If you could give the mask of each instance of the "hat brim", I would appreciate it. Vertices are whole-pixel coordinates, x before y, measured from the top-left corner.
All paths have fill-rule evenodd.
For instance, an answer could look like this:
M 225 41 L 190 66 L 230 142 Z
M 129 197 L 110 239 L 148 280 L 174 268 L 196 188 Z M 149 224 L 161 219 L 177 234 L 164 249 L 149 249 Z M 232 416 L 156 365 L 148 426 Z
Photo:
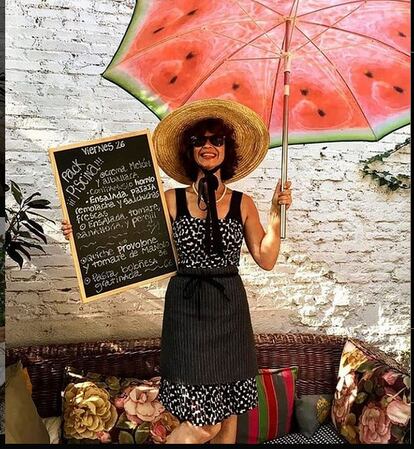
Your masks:
M 172 112 L 160 121 L 153 133 L 153 140 L 158 164 L 166 174 L 180 183 L 189 185 L 193 182 L 185 173 L 179 157 L 179 153 L 181 141 L 181 136 L 185 129 L 206 118 L 220 118 L 234 129 L 235 140 L 238 146 L 236 151 L 239 158 L 238 167 L 234 176 L 225 183 L 237 181 L 246 176 L 256 168 L 264 158 L 269 148 L 270 140 L 268 129 L 260 116 L 249 108 L 235 101 L 218 99 L 206 99 L 188 103 Z

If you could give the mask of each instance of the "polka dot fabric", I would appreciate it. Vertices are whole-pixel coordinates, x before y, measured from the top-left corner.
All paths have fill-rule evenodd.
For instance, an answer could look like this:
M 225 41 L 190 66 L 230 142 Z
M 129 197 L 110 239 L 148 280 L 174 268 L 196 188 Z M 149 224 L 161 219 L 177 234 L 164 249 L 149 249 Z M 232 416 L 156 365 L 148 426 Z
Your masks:
M 225 267 L 231 265 L 239 266 L 240 252 L 243 239 L 243 227 L 239 220 L 232 218 L 228 218 L 219 220 L 219 226 L 224 245 L 224 257 L 218 254 L 207 254 L 204 248 L 203 243 L 206 227 L 206 220 L 186 215 L 182 215 L 175 220 L 172 225 L 174 238 L 176 243 L 179 265 L 187 267 L 209 268 L 214 267 Z
M 241 414 L 257 406 L 258 400 L 258 395 L 255 377 L 226 384 L 202 385 L 189 385 L 173 383 L 165 379 L 161 379 L 159 399 L 166 409 L 183 421 L 188 421 L 197 426 L 206 425 L 213 425 L 234 414 Z M 224 245 L 224 257 L 217 254 L 207 254 L 204 249 L 203 240 L 206 228 L 206 220 L 191 216 L 188 209 L 183 191 L 177 191 L 177 216 L 172 224 L 173 236 L 176 244 L 179 266 L 195 268 L 205 268 L 235 266 L 239 265 L 241 248 L 243 239 L 243 226 L 240 212 L 241 192 L 234 191 L 229 212 L 224 219 L 219 219 L 219 225 Z
M 248 379 L 228 384 L 206 385 L 187 385 L 171 383 L 166 380 L 162 380 L 158 397 L 161 403 L 172 413 L 178 418 L 183 421 L 188 421 L 197 426 L 206 425 L 213 425 L 224 420 L 231 415 L 239 415 L 257 406 L 258 396 L 255 377 Z
M 328 423 L 320 426 L 314 434 L 309 438 L 300 433 L 291 433 L 270 441 L 266 441 L 264 444 L 332 444 L 349 444 L 346 439 L 339 435 L 335 427 L 332 423 Z

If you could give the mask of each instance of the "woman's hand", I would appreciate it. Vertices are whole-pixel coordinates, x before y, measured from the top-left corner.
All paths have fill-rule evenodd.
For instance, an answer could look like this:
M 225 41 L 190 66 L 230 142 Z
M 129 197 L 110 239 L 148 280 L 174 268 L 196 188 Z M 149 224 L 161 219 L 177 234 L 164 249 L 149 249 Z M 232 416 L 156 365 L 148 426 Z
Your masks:
M 72 235 L 72 226 L 67 220 L 63 219 L 61 222 L 62 226 L 61 227 L 63 234 L 66 240 L 69 240 L 71 235 Z
M 281 180 L 279 179 L 273 196 L 272 201 L 271 211 L 279 215 L 279 206 L 285 203 L 286 207 L 286 211 L 291 206 L 292 200 L 292 196 L 290 186 L 291 188 L 291 181 L 287 181 L 285 184 L 285 189 L 281 192 Z

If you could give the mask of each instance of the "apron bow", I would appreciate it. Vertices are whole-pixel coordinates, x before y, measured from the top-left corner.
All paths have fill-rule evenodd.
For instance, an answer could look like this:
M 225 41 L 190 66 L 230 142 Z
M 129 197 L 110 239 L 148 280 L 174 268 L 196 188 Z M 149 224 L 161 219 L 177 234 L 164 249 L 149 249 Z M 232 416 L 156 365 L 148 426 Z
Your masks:
M 200 321 L 201 317 L 201 301 L 199 291 L 201 287 L 203 281 L 207 282 L 219 290 L 228 302 L 231 299 L 226 295 L 225 291 L 225 287 L 219 282 L 214 279 L 210 276 L 199 274 L 194 274 L 190 275 L 186 274 L 185 275 L 181 274 L 181 276 L 185 276 L 190 277 L 185 286 L 183 295 L 185 299 L 192 299 L 195 294 L 197 298 L 198 318 Z

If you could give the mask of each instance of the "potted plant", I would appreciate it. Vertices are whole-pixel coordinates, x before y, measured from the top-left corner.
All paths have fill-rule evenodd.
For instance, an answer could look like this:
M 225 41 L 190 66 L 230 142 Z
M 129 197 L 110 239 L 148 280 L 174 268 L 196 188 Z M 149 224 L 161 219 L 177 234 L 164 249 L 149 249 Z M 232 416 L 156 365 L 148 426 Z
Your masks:
M 54 221 L 37 212 L 39 210 L 50 209 L 50 202 L 45 199 L 39 198 L 41 194 L 38 191 L 25 198 L 21 189 L 17 183 L 11 180 L 10 185 L 6 184 L 5 188 L 6 192 L 11 192 L 16 205 L 10 207 L 6 207 L 5 217 L 6 227 L 4 241 L 4 252 L 22 268 L 24 259 L 31 260 L 31 250 L 36 249 L 45 252 L 40 242 L 48 243 L 43 227 L 35 220 L 39 217 L 54 223 Z

